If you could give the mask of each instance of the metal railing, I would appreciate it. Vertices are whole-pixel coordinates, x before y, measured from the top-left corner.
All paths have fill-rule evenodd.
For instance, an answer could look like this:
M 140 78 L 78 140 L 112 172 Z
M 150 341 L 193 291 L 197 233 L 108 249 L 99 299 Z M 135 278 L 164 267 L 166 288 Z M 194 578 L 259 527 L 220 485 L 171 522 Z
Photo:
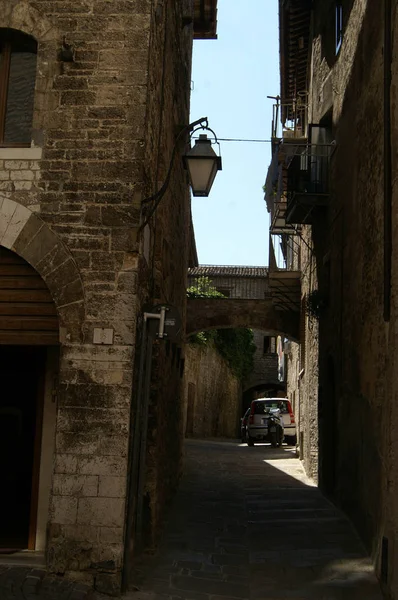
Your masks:
M 272 258 L 273 268 L 279 271 L 300 271 L 299 244 L 296 236 L 284 234 L 270 234 L 270 254 L 272 254 Z M 272 270 L 271 265 L 269 270 Z M 296 233 L 298 235 L 297 230 Z
M 271 135 L 273 139 L 300 139 L 307 137 L 307 111 L 308 107 L 305 98 L 300 97 L 296 100 L 285 103 L 281 103 L 277 98 L 277 103 L 273 105 L 273 114 Z
M 317 194 L 329 194 L 330 170 L 330 160 L 334 147 L 332 144 L 317 145 L 318 144 L 310 144 L 302 147 L 298 146 L 294 155 L 289 157 L 288 166 L 287 189 L 288 197 L 290 193 Z

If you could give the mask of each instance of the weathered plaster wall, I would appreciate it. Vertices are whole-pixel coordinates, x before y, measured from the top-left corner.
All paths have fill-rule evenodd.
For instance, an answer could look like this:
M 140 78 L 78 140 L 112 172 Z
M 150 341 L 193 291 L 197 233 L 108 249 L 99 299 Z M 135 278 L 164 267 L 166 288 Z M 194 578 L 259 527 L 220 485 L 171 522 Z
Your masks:
M 185 404 L 185 420 L 186 435 L 200 438 L 211 437 L 220 437 L 235 438 L 239 436 L 239 421 L 241 414 L 241 386 L 236 377 L 232 375 L 227 364 L 214 348 L 210 346 L 203 347 L 187 343 L 185 358 L 184 390 Z

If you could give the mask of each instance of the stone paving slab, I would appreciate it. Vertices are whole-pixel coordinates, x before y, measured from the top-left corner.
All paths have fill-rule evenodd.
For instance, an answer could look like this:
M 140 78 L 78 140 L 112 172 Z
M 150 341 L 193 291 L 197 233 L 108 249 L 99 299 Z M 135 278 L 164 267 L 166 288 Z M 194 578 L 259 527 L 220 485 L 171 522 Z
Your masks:
M 253 449 L 234 441 L 226 442 L 189 440 L 186 445 L 187 454 L 185 474 L 171 510 L 162 541 L 155 556 L 144 558 L 134 569 L 135 588 L 125 596 L 126 600 L 381 600 L 382 596 L 369 558 L 349 522 L 320 492 L 306 476 L 299 460 L 295 457 L 291 448 L 274 449 L 267 445 L 256 445 Z

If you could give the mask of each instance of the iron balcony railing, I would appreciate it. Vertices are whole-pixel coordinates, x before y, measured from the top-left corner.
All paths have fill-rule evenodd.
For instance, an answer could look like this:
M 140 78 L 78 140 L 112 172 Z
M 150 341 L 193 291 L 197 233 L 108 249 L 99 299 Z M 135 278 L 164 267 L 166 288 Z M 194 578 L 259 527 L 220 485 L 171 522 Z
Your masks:
M 310 221 L 309 216 L 315 208 L 327 205 L 330 188 L 330 161 L 334 148 L 333 144 L 310 144 L 304 147 L 297 147 L 296 152 L 288 160 L 286 190 L 287 205 L 286 222 L 292 224 L 302 224 Z
M 301 97 L 296 100 L 282 103 L 279 101 L 273 105 L 273 110 L 272 129 L 271 133 L 272 139 L 301 139 L 307 137 L 307 129 L 308 123 L 307 119 L 308 107 L 305 99 Z
M 287 186 L 288 200 L 291 193 L 324 194 L 329 194 L 330 168 L 330 159 L 334 146 L 330 144 L 319 145 L 311 144 L 304 147 L 296 147 L 296 153 L 289 159 L 288 169 Z

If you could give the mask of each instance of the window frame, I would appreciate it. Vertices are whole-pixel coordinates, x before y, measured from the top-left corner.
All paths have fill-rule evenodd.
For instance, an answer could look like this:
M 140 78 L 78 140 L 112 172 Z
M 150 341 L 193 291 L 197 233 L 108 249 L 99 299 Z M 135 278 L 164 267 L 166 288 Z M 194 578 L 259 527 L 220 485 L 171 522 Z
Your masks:
M 31 52 L 37 56 L 38 45 L 36 40 L 30 35 L 18 30 L 3 28 L 0 31 L 8 31 L 10 36 L 5 36 L 5 40 L 0 37 L 0 47 L 1 51 L 0 66 L 0 148 L 31 148 L 31 142 L 8 142 L 4 140 L 7 109 L 7 102 L 9 90 L 10 72 L 13 42 L 12 35 L 20 35 L 35 42 L 36 52 Z M 37 63 L 36 61 L 35 80 L 36 82 L 37 67 Z M 31 131 L 33 127 L 33 114 L 32 116 Z

